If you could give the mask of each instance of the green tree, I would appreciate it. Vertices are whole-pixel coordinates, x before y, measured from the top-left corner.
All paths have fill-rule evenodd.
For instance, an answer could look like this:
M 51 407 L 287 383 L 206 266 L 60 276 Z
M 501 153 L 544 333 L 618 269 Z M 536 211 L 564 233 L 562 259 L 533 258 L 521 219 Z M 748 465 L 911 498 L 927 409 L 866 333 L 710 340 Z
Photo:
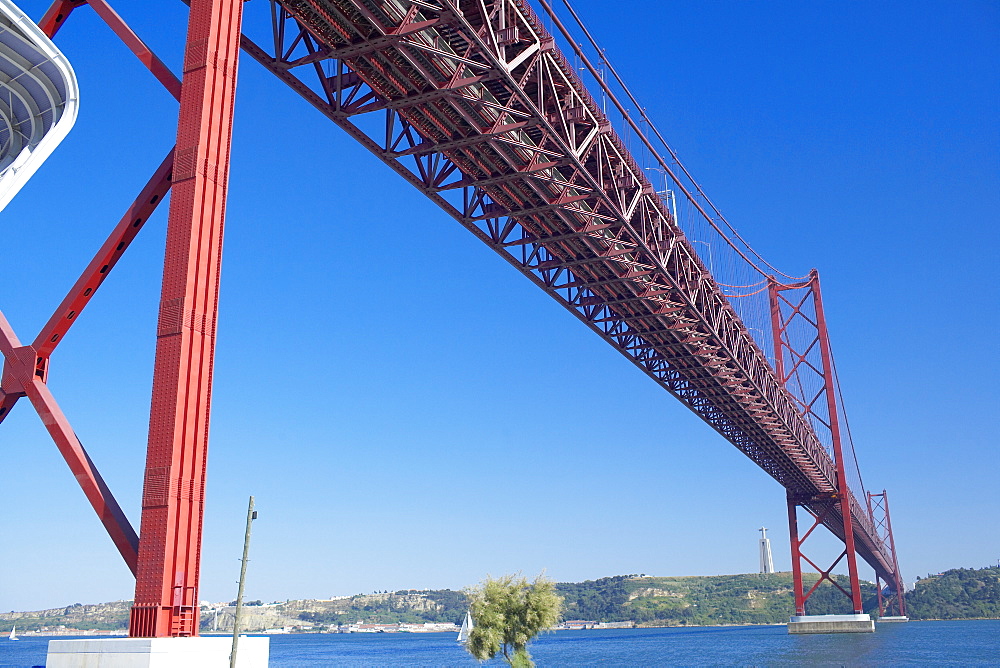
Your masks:
M 562 600 L 555 592 L 555 583 L 541 574 L 531 584 L 521 575 L 506 575 L 495 579 L 488 576 L 483 582 L 467 591 L 474 625 L 466 645 L 467 650 L 478 660 L 488 660 L 500 653 L 511 667 L 528 668 L 535 666 L 527 650 L 527 644 L 543 630 L 555 624 L 559 619 Z

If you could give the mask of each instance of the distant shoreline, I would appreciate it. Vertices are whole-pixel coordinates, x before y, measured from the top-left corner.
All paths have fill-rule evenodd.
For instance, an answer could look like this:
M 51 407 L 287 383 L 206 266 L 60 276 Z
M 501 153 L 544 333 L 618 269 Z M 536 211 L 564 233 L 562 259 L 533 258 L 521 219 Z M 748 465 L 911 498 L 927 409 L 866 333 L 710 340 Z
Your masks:
M 647 626 L 628 628 L 594 629 L 553 629 L 545 633 L 550 633 L 607 631 L 622 632 L 658 629 L 707 628 L 725 628 L 781 626 L 785 623 L 771 623 L 769 624 L 727 624 L 674 626 Z M 84 638 L 94 638 L 127 637 L 125 633 L 104 633 L 98 634 L 76 633 L 46 633 L 42 634 L 29 632 L 18 637 L 22 639 L 29 638 L 33 639 Z M 242 635 L 253 636 L 276 636 L 280 635 L 303 636 L 336 636 L 340 635 L 363 636 L 369 635 L 376 636 L 386 634 L 366 634 L 362 633 L 344 634 L 324 632 L 307 632 L 275 633 L 249 632 Z M 1000 621 L 997 617 L 966 619 L 939 619 L 911 620 L 910 623 L 931 622 L 941 622 Z M 422 633 L 409 633 L 405 635 L 417 636 L 428 635 L 426 636 L 454 635 L 451 631 Z M 210 637 L 230 637 L 232 633 L 210 632 L 199 635 Z
M 576 583 L 556 583 L 556 592 L 564 598 L 562 628 L 633 626 L 640 628 L 711 627 L 778 625 L 787 623 L 794 610 L 791 573 L 781 572 L 766 575 L 674 576 L 619 575 Z M 252 633 L 380 632 L 428 632 L 438 624 L 452 626 L 465 617 L 469 605 L 464 591 L 407 589 L 326 598 L 244 602 L 242 627 Z M 906 612 L 911 620 L 963 621 L 1000 619 L 1000 566 L 977 569 L 953 569 L 918 579 L 914 589 L 906 594 Z M 15 623 L 22 635 L 36 633 L 102 635 L 123 633 L 127 627 L 132 601 L 123 600 L 89 605 L 78 604 L 38 611 L 0 613 L 0 632 L 7 633 Z M 235 602 L 200 602 L 201 630 L 226 632 L 233 627 Z M 846 598 L 831 585 L 819 587 L 809 599 L 809 614 L 836 614 L 844 612 Z M 866 611 L 874 614 L 878 610 L 874 583 L 861 582 Z
M 785 626 L 785 623 L 766 623 L 756 624 L 739 624 L 663 625 L 657 626 L 647 625 L 631 627 L 588 629 L 547 629 L 545 633 L 623 631 L 632 631 L 656 629 L 712 628 L 771 627 Z M 29 632 L 19 635 L 20 638 L 94 638 L 127 637 L 125 630 L 113 633 L 39 633 Z M 300 636 L 324 636 L 347 635 L 357 636 L 376 635 L 385 635 L 376 633 L 336 633 L 321 631 L 298 631 L 277 633 L 249 632 L 241 635 L 254 636 L 272 636 L 287 635 Z M 931 619 L 911 620 L 907 623 L 941 622 L 1000 621 L 1000 616 L 962 619 Z M 454 635 L 453 631 L 435 631 L 421 633 L 399 632 L 415 636 L 426 635 L 430 636 L 445 635 Z M 199 635 L 210 637 L 232 637 L 230 632 L 206 632 Z

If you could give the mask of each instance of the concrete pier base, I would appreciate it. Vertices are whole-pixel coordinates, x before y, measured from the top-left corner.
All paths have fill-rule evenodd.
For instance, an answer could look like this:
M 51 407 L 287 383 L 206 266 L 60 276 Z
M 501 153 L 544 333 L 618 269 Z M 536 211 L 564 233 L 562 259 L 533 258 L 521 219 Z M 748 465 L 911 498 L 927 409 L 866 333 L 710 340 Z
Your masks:
M 880 617 L 876 620 L 881 623 L 884 622 L 894 623 L 903 622 L 908 622 L 909 618 L 906 616 L 883 616 L 885 617 Z
M 228 668 L 232 642 L 232 637 L 187 637 L 183 638 L 124 638 L 53 640 L 49 642 L 46 664 L 46 668 Z M 269 637 L 241 636 L 238 643 L 237 668 L 267 668 L 269 656 Z
M 788 634 L 843 633 L 870 633 L 875 631 L 874 622 L 868 614 L 853 614 L 849 615 L 827 615 L 795 616 L 791 617 L 788 627 Z

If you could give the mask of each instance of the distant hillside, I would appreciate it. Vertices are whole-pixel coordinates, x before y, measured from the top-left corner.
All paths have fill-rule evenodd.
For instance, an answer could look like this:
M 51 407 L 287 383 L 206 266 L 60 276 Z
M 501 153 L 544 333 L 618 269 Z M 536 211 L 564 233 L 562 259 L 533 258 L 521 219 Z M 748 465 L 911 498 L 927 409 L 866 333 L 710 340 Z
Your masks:
M 43 628 L 57 629 L 61 627 L 65 627 L 82 630 L 119 630 L 127 628 L 131 601 L 117 601 L 107 603 L 88 605 L 77 603 L 65 607 L 38 611 L 0 613 L 0 630 L 8 630 L 15 623 L 20 631 L 34 631 Z
M 984 618 L 995 619 L 1000 618 L 1000 567 L 988 567 L 980 569 L 952 569 L 937 575 L 930 575 L 918 581 L 914 590 L 906 595 L 907 614 L 913 619 L 967 619 Z
M 449 590 L 401 590 L 394 592 L 352 596 L 328 601 L 292 601 L 274 606 L 275 611 L 303 622 L 319 625 L 346 624 L 363 621 L 382 624 L 398 623 L 449 622 L 461 624 L 468 608 L 465 593 Z
M 327 600 L 292 600 L 265 604 L 257 600 L 245 604 L 241 627 L 249 631 L 257 631 L 288 626 L 325 629 L 329 626 L 364 621 L 375 623 L 461 622 L 468 608 L 464 593 L 447 590 L 433 591 L 405 591 L 358 595 Z M 64 628 L 84 630 L 122 630 L 127 628 L 131 600 L 95 605 L 75 604 L 67 607 L 40 611 L 0 613 L 0 631 L 6 631 L 15 623 L 21 632 L 36 631 L 61 632 Z M 201 631 L 232 630 L 235 606 L 223 605 L 216 608 L 203 606 L 201 610 Z
M 790 615 L 794 614 L 791 572 L 764 575 L 755 574 L 710 576 L 656 577 L 617 576 L 574 584 L 560 583 L 557 590 L 564 598 L 564 617 L 569 618 L 614 621 L 632 620 L 641 625 L 767 624 L 787 622 Z M 826 614 L 850 612 L 848 598 L 828 584 L 823 584 L 807 602 L 807 614 Z M 873 583 L 862 582 L 862 592 L 866 599 L 876 597 Z M 809 587 L 816 581 L 816 576 L 803 576 Z M 838 577 L 839 583 L 847 579 Z
M 785 623 L 793 612 L 790 572 L 770 574 L 672 577 L 617 576 L 579 583 L 559 583 L 556 590 L 565 598 L 563 619 L 580 619 L 609 622 L 630 621 L 646 626 Z M 247 631 L 289 626 L 307 630 L 324 630 L 334 625 L 365 621 L 371 623 L 395 623 L 448 622 L 461 623 L 468 605 L 463 592 L 447 590 L 403 590 L 322 600 L 294 600 L 264 604 L 257 601 L 245 607 Z M 907 594 L 908 613 L 912 619 L 1000 618 L 1000 568 L 956 569 L 918 580 L 915 590 Z M 90 630 L 115 630 L 126 629 L 130 600 L 96 605 L 75 605 L 42 611 L 0 613 L 0 631 L 5 632 L 15 623 L 20 631 L 71 629 Z M 807 614 L 849 613 L 849 600 L 829 584 L 822 585 L 807 603 Z M 227 606 L 201 608 L 202 630 L 231 630 L 234 608 Z M 866 612 L 876 613 L 876 595 L 873 583 L 862 582 Z M 804 576 L 808 586 L 815 582 L 816 575 Z M 838 581 L 846 585 L 846 578 L 838 575 Z

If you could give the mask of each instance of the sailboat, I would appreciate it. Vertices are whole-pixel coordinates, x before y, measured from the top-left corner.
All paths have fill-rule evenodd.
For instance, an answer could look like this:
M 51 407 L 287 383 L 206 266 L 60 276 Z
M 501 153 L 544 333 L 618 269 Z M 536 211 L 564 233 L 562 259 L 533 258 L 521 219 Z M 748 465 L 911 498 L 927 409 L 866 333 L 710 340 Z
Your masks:
M 468 642 L 469 634 L 473 628 L 473 622 L 470 611 L 467 611 L 467 613 L 460 630 L 457 638 L 457 642 L 464 643 Z
M 11 641 L 15 641 L 19 640 L 16 636 L 16 626 L 15 624 L 12 628 L 8 639 Z

